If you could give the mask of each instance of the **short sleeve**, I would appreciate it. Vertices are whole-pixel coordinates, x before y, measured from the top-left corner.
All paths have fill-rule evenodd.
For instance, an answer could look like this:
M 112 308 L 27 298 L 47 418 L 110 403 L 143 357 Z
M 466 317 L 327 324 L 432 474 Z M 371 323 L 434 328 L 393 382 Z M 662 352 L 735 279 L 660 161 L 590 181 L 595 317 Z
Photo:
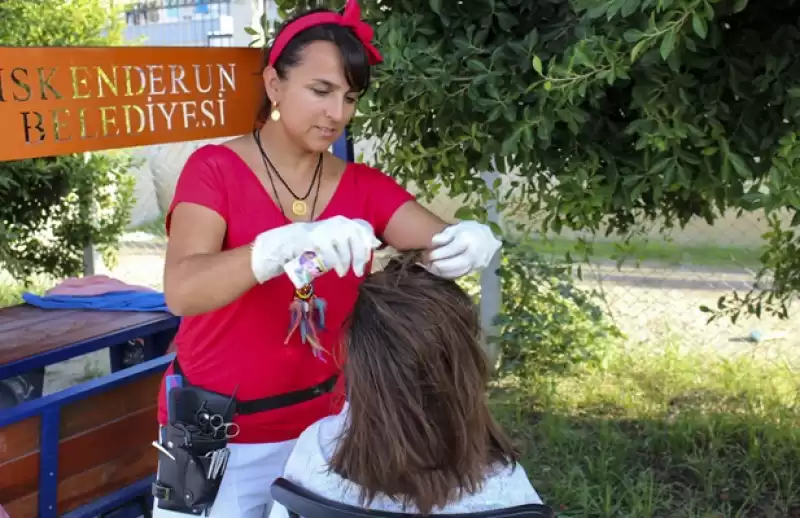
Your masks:
M 190 155 L 182 169 L 178 179 L 172 201 L 169 207 L 165 223 L 168 234 L 170 229 L 170 218 L 173 210 L 179 203 L 186 202 L 203 206 L 216 212 L 227 221 L 228 214 L 227 194 L 221 171 L 225 169 L 220 167 L 221 151 L 217 146 L 207 145 L 199 148 Z
M 394 178 L 375 168 L 364 166 L 362 170 L 367 188 L 367 210 L 368 220 L 373 226 L 376 236 L 382 236 L 390 220 L 397 210 L 407 202 L 415 200 L 415 197 L 399 184 Z

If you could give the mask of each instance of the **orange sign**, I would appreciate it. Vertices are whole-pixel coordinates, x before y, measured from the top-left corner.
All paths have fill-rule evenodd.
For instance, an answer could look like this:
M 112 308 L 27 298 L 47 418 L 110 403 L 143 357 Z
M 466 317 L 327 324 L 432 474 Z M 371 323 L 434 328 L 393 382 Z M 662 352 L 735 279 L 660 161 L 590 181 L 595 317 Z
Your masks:
M 1 47 L 0 55 L 0 161 L 229 136 L 247 133 L 252 130 L 263 95 L 261 76 L 261 51 L 253 48 L 119 47 L 87 48 L 15 48 Z

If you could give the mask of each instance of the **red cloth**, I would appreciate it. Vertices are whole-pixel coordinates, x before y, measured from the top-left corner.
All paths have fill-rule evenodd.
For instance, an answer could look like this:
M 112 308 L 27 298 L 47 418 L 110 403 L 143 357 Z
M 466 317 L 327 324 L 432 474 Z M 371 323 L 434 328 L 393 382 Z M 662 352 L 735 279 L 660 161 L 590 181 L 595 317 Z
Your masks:
M 326 356 L 327 364 L 313 357 L 311 346 L 300 342 L 299 333 L 295 333 L 288 345 L 283 343 L 289 327 L 289 307 L 295 289 L 285 274 L 252 289 L 228 306 L 203 315 L 184 317 L 175 340 L 181 365 L 188 379 L 194 384 L 215 392 L 231 394 L 238 385 L 237 399 L 252 400 L 311 387 L 342 371 L 333 357 Z M 228 147 L 206 144 L 190 156 L 179 178 L 170 211 L 181 201 L 205 206 L 220 214 L 228 222 L 224 249 L 231 249 L 251 243 L 259 233 L 286 224 L 280 210 L 244 161 Z M 413 197 L 390 177 L 369 166 L 351 163 L 347 167 L 331 200 L 320 216 L 323 220 L 337 215 L 369 221 L 379 238 L 395 211 Z M 325 416 L 338 413 L 343 401 L 344 386 L 342 377 L 333 393 L 290 407 L 235 418 L 242 431 L 234 442 L 247 443 L 279 442 L 296 438 L 306 427 Z M 328 302 L 325 317 L 326 330 L 320 336 L 323 347 L 329 351 L 334 350 L 346 319 L 353 307 L 361 279 L 351 272 L 341 279 L 332 270 L 314 281 L 315 292 Z M 166 423 L 165 391 L 163 382 L 159 399 L 159 422 Z

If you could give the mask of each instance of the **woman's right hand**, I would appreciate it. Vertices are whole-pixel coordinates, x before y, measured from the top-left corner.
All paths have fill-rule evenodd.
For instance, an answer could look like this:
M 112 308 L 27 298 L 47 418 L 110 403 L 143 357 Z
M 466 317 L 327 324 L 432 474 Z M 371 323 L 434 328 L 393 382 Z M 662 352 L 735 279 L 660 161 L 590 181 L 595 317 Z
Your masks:
M 357 276 L 362 276 L 374 250 L 381 244 L 374 234 L 372 226 L 363 219 L 349 219 L 342 216 L 336 216 L 332 218 L 311 223 L 306 223 L 307 227 L 308 245 L 303 251 L 310 249 L 319 253 L 327 267 L 335 270 L 340 277 L 345 276 L 352 265 L 354 272 Z
M 283 273 L 283 265 L 306 251 L 316 251 L 328 267 L 335 270 L 340 277 L 345 276 L 352 265 L 355 275 L 362 276 L 373 251 L 380 245 L 380 241 L 375 237 L 373 227 L 366 221 L 336 216 L 328 219 L 312 222 L 299 222 L 269 230 L 259 235 L 253 243 L 251 257 L 251 267 L 258 282 L 262 283 Z

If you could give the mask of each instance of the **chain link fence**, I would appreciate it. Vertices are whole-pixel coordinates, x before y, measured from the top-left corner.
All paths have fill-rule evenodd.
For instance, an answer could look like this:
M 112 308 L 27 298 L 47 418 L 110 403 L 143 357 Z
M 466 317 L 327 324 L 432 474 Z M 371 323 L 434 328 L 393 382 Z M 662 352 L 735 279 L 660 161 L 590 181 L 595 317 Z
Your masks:
M 606 302 L 608 311 L 633 344 L 641 343 L 656 346 L 707 349 L 732 357 L 755 355 L 782 359 L 799 344 L 800 320 L 780 321 L 765 315 L 761 320 L 743 317 L 735 323 L 725 318 L 708 324 L 708 314 L 700 310 L 701 306 L 716 308 L 719 298 L 737 291 L 743 294 L 753 287 L 760 265 L 760 256 L 765 242 L 762 236 L 769 228 L 763 213 L 747 213 L 740 216 L 727 213 L 710 225 L 698 218 L 684 228 L 663 232 L 658 224 L 644 228 L 627 242 L 623 240 L 601 239 L 578 234 L 566 234 L 540 244 L 543 251 L 562 254 L 571 247 L 580 251 L 572 253 L 572 259 L 581 264 L 582 278 L 578 281 L 583 287 L 598 290 Z M 591 253 L 588 264 L 581 254 L 581 239 L 587 239 Z

